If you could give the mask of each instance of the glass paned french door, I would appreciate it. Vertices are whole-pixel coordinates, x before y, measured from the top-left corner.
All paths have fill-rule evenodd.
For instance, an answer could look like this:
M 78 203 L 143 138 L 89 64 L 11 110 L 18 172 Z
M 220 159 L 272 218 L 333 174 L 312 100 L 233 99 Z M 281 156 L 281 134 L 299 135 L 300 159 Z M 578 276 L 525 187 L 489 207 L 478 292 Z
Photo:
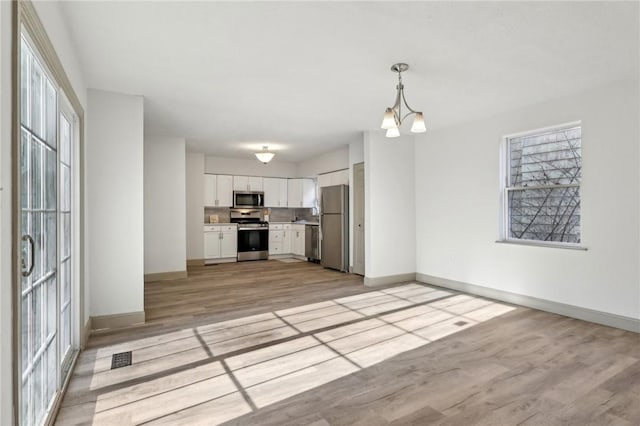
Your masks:
M 20 46 L 20 133 L 19 152 L 20 200 L 21 260 L 20 293 L 18 331 L 20 335 L 20 404 L 19 423 L 23 425 L 41 425 L 46 418 L 68 371 L 74 346 L 73 329 L 74 312 L 72 255 L 73 185 L 72 173 L 73 155 L 74 115 L 61 109 L 62 101 L 58 87 L 49 76 L 24 34 Z

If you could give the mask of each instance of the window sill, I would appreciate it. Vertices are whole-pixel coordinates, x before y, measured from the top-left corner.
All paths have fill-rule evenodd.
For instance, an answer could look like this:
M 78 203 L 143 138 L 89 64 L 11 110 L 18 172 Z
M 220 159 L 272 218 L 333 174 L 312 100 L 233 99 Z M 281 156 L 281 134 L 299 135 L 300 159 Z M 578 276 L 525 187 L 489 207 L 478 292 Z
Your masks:
M 553 248 L 575 250 L 583 251 L 587 251 L 589 249 L 584 246 L 572 244 L 554 243 L 543 242 L 526 240 L 497 240 L 494 242 L 501 244 L 532 246 Z

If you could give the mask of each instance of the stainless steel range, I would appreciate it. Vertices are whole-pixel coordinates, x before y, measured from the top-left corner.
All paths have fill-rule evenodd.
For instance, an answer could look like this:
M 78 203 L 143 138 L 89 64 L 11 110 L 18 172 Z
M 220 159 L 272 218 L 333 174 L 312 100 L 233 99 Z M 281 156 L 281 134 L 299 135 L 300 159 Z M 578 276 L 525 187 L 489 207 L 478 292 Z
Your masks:
M 256 260 L 264 260 L 268 259 L 269 224 L 264 221 L 263 211 L 260 209 L 230 209 L 230 222 L 238 224 L 238 250 L 237 261 Z

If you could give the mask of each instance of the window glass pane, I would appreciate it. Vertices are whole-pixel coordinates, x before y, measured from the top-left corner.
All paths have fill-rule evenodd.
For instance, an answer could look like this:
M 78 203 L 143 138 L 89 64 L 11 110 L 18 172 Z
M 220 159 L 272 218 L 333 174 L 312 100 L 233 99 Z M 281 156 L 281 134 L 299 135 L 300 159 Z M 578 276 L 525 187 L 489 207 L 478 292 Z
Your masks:
M 44 208 L 50 210 L 56 210 L 57 188 L 57 160 L 56 151 L 45 145 L 43 146 L 44 162 L 44 185 L 45 204 Z
M 44 79 L 42 70 L 37 60 L 32 60 L 31 97 L 31 128 L 38 136 L 43 137 L 43 125 L 42 121 L 43 103 L 43 91 Z
M 61 309 L 64 309 L 64 305 L 69 301 L 70 295 L 70 263 L 71 263 L 70 259 L 66 259 L 61 265 L 60 271 L 61 289 L 60 299 L 61 303 L 60 305 Z
M 555 242 L 580 243 L 580 200 L 578 187 L 568 187 L 564 188 L 554 188 L 513 190 L 509 191 L 509 238 L 516 239 Z
M 31 180 L 31 209 L 39 209 L 43 208 L 42 197 L 43 188 L 42 181 L 43 155 L 42 144 L 34 138 L 31 139 L 31 160 L 30 164 Z
M 70 171 L 68 166 L 61 164 L 60 170 L 61 172 L 61 189 L 60 187 L 61 195 L 61 211 L 70 211 Z
M 28 294 L 22 298 L 21 309 L 21 337 L 22 340 L 21 345 L 22 347 L 21 356 L 23 372 L 28 368 L 30 361 L 30 354 L 31 352 L 30 347 L 31 337 L 29 331 L 29 323 L 31 303 L 31 294 Z
M 46 113 L 45 118 L 46 136 L 45 141 L 55 149 L 57 145 L 57 107 L 56 90 L 48 79 L 46 81 L 46 103 L 45 107 Z
M 64 356 L 66 354 L 70 345 L 70 326 L 71 328 L 70 319 L 70 307 L 68 307 L 61 313 L 61 322 L 60 326 L 61 334 L 61 352 Z
M 61 161 L 70 166 L 70 151 L 71 131 L 70 124 L 65 117 L 61 114 L 61 132 L 60 149 Z
M 56 215 L 55 211 L 50 213 L 45 213 L 45 228 L 44 232 L 46 244 L 45 248 L 46 252 L 44 253 L 46 261 L 45 268 L 45 274 L 51 272 L 56 268 L 57 258 L 57 244 L 56 221 Z
M 22 420 L 21 424 L 31 424 L 30 414 L 32 410 L 33 406 L 24 402 L 25 401 L 30 401 L 31 395 L 31 375 L 29 375 L 26 380 L 23 384 L 22 393 L 22 407 L 21 412 Z
M 576 128 L 557 130 L 539 134 L 520 137 L 510 139 L 509 148 L 510 186 L 521 187 L 546 185 L 575 184 L 581 183 L 581 127 Z
M 43 226 L 42 222 L 43 218 L 43 213 L 31 213 L 31 225 L 32 223 L 31 235 L 34 241 L 34 253 L 33 257 L 34 261 L 33 271 L 31 277 L 32 282 L 35 282 L 43 276 L 43 267 L 44 241 Z
M 57 312 L 57 306 L 56 277 L 54 276 L 46 283 L 47 301 L 47 337 L 54 335 L 56 330 Z
M 23 39 L 22 41 L 21 46 L 21 65 L 20 63 L 21 71 L 20 85 L 21 99 L 20 98 L 21 106 L 21 123 L 30 128 L 30 120 L 29 109 L 30 103 L 29 94 L 30 72 L 30 52 Z
M 25 209 L 29 208 L 31 200 L 29 196 L 30 192 L 30 183 L 29 179 L 30 175 L 30 166 L 29 162 L 31 153 L 31 147 L 29 135 L 24 129 L 22 129 L 21 136 L 21 172 L 20 170 L 21 178 L 21 207 Z
M 37 352 L 42 345 L 43 324 L 42 317 L 42 311 L 43 307 L 42 300 L 42 293 L 43 285 L 38 285 L 32 293 L 32 301 L 33 299 L 31 314 L 31 320 L 33 333 L 32 348 L 32 359 L 34 359 Z
M 57 346 L 57 340 L 55 337 L 47 349 L 46 353 L 47 375 L 47 392 L 46 401 L 52 401 L 56 391 L 57 387 L 57 358 L 56 354 Z
M 70 254 L 71 237 L 70 228 L 70 213 L 61 213 L 63 226 L 62 229 L 62 259 L 67 258 Z
M 43 391 L 43 367 L 42 358 L 35 361 L 32 379 L 33 381 L 33 389 L 34 419 L 34 423 L 39 423 L 41 418 L 43 415 L 44 408 L 43 399 L 44 398 Z
M 44 161 L 45 183 L 45 208 L 49 210 L 56 210 L 57 188 L 57 162 L 56 151 L 46 146 L 43 149 L 45 163 Z

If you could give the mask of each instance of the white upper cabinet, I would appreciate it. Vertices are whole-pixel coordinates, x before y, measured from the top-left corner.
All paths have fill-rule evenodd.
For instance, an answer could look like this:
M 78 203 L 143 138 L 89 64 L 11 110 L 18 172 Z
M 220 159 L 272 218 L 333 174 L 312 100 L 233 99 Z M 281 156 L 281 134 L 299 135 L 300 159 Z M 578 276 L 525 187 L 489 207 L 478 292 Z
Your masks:
M 299 207 L 310 208 L 316 206 L 316 182 L 312 179 L 302 178 L 304 179 L 288 179 L 288 207 Z
M 233 207 L 233 177 L 230 175 L 217 175 L 217 194 L 218 206 L 227 207 Z
M 302 179 L 302 188 L 303 192 L 302 197 L 302 207 L 309 208 L 316 207 L 316 201 L 317 197 L 316 190 L 316 182 L 312 179 Z
M 233 203 L 232 196 L 232 176 L 228 175 L 221 175 L 205 174 L 204 191 L 204 205 L 210 207 L 214 206 L 219 207 L 231 207 Z
M 263 179 L 263 184 L 265 207 L 288 207 L 288 200 L 287 196 L 288 192 L 288 188 L 287 179 L 277 178 L 264 178 Z
M 341 185 L 339 184 L 349 185 L 349 171 L 350 170 L 346 169 L 324 174 L 318 176 L 318 187 L 320 188 L 328 186 Z
M 217 175 L 205 174 L 204 177 L 204 206 L 216 206 L 216 189 Z
M 302 179 L 288 179 L 288 207 L 302 207 Z
M 233 191 L 263 191 L 263 177 L 247 176 L 233 176 Z

